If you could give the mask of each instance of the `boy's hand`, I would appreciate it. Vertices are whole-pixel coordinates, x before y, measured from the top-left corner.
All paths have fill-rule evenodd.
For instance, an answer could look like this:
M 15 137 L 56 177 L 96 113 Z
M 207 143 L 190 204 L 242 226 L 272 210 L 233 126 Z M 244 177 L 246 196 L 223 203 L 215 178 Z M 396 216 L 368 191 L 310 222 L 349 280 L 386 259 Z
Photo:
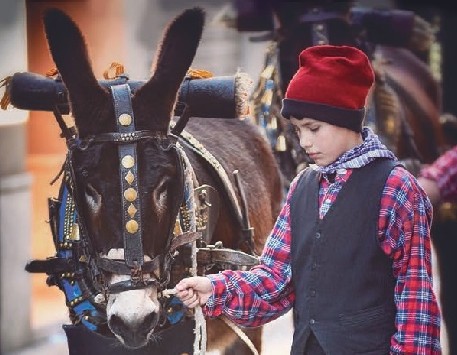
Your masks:
M 184 304 L 186 306 L 190 308 L 194 308 L 198 305 L 203 306 L 208 300 L 212 293 L 212 288 L 211 281 L 206 277 L 194 276 L 196 277 L 189 277 L 182 280 L 175 286 L 176 295 Z

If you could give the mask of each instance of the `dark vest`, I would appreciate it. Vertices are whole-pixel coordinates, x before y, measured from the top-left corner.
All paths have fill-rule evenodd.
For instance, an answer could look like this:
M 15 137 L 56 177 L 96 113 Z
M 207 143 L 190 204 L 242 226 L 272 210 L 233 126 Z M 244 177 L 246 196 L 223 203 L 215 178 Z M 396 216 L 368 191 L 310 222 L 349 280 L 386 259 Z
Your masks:
M 388 177 L 396 162 L 385 159 L 378 159 L 362 168 L 355 169 L 348 181 L 344 184 L 335 201 L 323 219 L 319 221 L 318 208 L 318 197 L 320 174 L 309 168 L 300 179 L 291 200 L 291 223 L 292 243 L 291 248 L 292 276 L 296 297 L 294 308 L 294 333 L 291 354 L 303 354 L 306 342 L 312 331 L 327 355 L 354 354 L 389 354 L 390 338 L 395 332 L 395 317 L 394 290 L 395 282 L 392 269 L 392 262 L 380 248 L 377 235 L 381 195 Z

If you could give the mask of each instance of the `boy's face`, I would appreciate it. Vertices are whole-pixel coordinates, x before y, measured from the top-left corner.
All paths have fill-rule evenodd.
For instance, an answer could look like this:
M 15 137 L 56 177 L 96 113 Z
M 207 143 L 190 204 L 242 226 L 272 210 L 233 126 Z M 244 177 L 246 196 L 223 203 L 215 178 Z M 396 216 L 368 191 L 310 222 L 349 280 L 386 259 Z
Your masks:
M 317 165 L 323 167 L 332 163 L 341 155 L 345 152 L 351 149 L 362 142 L 361 134 L 345 128 L 336 126 L 320 121 L 309 118 L 297 119 L 291 116 L 290 121 L 294 127 L 300 141 L 300 145 Z

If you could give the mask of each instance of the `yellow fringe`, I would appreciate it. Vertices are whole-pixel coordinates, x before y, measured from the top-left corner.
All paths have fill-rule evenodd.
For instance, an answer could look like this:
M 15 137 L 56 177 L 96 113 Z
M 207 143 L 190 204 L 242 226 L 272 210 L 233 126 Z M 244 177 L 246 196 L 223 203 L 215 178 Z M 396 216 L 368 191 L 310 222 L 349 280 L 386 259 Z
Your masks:
M 125 72 L 124 66 L 121 64 L 117 62 L 112 62 L 109 68 L 103 72 L 103 77 L 108 80 L 110 79 L 114 79 L 122 74 L 126 73 Z
M 52 77 L 58 74 L 59 73 L 57 68 L 52 68 L 48 70 L 45 74 L 45 76 L 50 77 Z
M 201 79 L 213 77 L 213 73 L 209 71 L 201 69 L 197 69 L 189 68 L 189 69 L 187 72 L 187 76 L 188 76 L 192 79 Z
M 7 76 L 0 81 L 0 88 L 5 86 L 5 90 L 2 98 L 0 102 L 0 108 L 4 110 L 6 110 L 8 106 L 10 103 L 10 96 L 8 92 L 8 86 L 12 79 L 12 76 Z

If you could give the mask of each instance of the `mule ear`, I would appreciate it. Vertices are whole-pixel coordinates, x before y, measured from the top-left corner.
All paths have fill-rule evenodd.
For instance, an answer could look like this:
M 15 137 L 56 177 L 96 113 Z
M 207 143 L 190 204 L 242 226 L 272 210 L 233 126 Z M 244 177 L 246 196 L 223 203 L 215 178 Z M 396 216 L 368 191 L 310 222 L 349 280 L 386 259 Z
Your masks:
M 205 18 L 205 13 L 203 9 L 196 7 L 191 9 L 187 9 L 172 21 L 164 32 L 154 63 L 153 74 L 149 81 L 142 86 L 137 92 L 134 99 L 134 104 L 137 116 L 148 117 L 150 124 L 154 124 L 156 129 L 167 130 L 171 117 L 178 90 L 195 56 L 196 51 L 200 42 L 203 30 Z M 150 107 L 154 108 L 154 118 L 151 118 Z
M 45 32 L 51 54 L 64 83 L 68 91 L 72 108 L 72 113 L 75 118 L 77 126 L 81 123 L 80 121 L 89 117 L 88 113 L 103 103 L 100 103 L 109 99 L 108 94 L 98 83 L 95 77 L 89 60 L 85 41 L 78 27 L 69 16 L 59 9 L 51 8 L 45 11 L 43 18 Z

